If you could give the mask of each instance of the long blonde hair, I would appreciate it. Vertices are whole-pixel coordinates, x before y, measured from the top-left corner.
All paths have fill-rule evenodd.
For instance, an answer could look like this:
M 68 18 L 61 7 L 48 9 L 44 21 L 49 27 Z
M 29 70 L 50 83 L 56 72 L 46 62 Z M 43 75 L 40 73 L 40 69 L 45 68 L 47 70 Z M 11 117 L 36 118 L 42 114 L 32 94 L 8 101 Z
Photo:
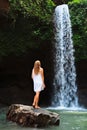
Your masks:
M 41 62 L 38 60 L 37 59 L 34 63 L 34 73 L 37 74 L 38 74 L 41 66 Z

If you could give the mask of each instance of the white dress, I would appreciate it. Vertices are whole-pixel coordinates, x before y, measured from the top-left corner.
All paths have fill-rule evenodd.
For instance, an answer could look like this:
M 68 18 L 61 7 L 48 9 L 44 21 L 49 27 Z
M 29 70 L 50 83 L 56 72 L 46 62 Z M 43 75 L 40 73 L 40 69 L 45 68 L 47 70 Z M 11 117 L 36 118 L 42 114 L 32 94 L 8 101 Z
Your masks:
M 40 73 L 36 74 L 33 72 L 33 76 L 34 88 L 34 92 L 39 92 L 43 90 L 44 89 L 43 84 L 42 78 Z

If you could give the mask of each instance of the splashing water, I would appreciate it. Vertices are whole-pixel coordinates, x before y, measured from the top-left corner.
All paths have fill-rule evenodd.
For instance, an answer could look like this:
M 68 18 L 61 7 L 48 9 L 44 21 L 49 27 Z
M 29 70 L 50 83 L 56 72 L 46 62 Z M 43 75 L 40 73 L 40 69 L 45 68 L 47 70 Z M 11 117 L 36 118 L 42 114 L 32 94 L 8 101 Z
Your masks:
M 55 63 L 54 68 L 55 73 L 54 76 L 54 83 L 55 92 L 53 101 L 53 105 L 64 107 L 77 107 L 78 105 L 77 91 L 76 80 L 76 72 L 74 62 L 74 58 L 73 54 L 74 52 L 72 38 L 71 25 L 69 12 L 68 5 L 64 4 L 63 5 L 57 6 L 55 10 L 54 17 L 55 35 L 55 51 L 54 58 L 55 56 L 54 63 Z

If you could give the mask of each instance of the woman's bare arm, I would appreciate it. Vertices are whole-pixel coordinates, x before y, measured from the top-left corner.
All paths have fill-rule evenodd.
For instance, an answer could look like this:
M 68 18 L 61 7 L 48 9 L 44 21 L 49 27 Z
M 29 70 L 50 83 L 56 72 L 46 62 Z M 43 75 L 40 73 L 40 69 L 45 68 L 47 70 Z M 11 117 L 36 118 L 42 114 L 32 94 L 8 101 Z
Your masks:
M 43 82 L 44 87 L 45 87 L 44 78 L 44 71 L 42 67 L 41 69 L 41 74 Z

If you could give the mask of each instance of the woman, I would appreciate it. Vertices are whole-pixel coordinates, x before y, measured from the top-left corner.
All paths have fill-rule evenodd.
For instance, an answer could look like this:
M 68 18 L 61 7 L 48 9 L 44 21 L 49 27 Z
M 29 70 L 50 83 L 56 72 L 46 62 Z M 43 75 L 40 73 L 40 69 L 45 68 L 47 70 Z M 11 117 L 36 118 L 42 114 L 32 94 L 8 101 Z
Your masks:
M 43 90 L 44 90 L 45 86 L 44 79 L 44 71 L 42 67 L 41 66 L 41 62 L 38 60 L 36 60 L 34 64 L 34 66 L 32 72 L 32 76 L 34 87 L 34 92 L 37 94 L 35 94 L 32 106 L 36 108 L 40 108 L 38 105 L 40 92 Z

